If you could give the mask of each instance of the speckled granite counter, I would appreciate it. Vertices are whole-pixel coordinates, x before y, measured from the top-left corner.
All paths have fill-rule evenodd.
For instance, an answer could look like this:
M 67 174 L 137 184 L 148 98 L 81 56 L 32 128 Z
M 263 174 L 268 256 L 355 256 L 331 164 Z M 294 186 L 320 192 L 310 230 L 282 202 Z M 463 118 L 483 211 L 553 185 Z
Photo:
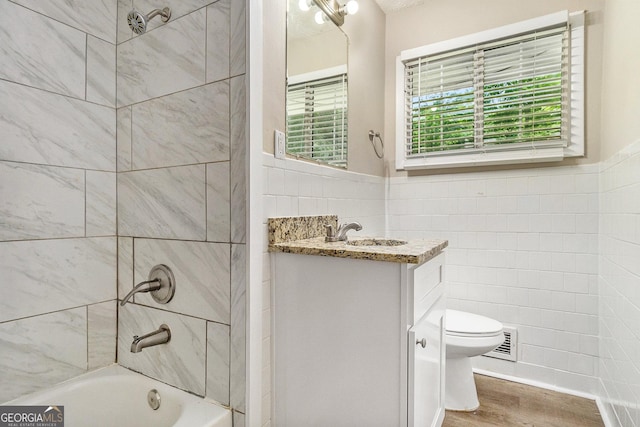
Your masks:
M 392 262 L 420 264 L 429 260 L 436 256 L 448 246 L 448 241 L 433 239 L 409 239 L 406 244 L 395 246 L 358 246 L 350 245 L 346 242 L 324 242 L 325 231 L 324 226 L 325 222 L 337 224 L 337 216 L 323 216 L 321 217 L 300 217 L 270 218 L 268 223 L 269 233 L 269 251 L 300 254 L 313 255 Z M 349 241 L 354 241 L 372 238 L 353 234 L 349 237 Z

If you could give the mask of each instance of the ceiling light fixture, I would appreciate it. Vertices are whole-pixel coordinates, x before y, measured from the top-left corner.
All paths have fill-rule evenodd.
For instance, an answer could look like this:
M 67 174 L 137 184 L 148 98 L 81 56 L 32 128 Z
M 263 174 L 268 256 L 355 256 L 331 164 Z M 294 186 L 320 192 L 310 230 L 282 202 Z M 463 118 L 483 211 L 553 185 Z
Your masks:
M 359 6 L 356 0 L 350 0 L 344 5 L 340 5 L 337 0 L 313 0 L 323 13 L 327 17 L 337 26 L 342 26 L 344 22 L 344 17 L 349 14 L 353 14 L 357 13 Z M 326 20 L 322 17 L 322 22 L 320 22 L 317 12 L 315 19 L 317 23 L 321 23 Z
M 314 1 L 312 0 L 299 0 L 298 5 L 301 11 L 306 11 L 310 10 L 311 7 L 315 5 Z

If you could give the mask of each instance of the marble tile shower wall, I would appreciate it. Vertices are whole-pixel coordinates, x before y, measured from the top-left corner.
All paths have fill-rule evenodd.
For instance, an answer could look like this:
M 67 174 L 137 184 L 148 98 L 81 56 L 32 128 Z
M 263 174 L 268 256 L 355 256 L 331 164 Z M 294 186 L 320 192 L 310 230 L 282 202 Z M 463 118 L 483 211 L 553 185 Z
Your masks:
M 0 2 L 0 133 L 0 272 L 3 294 L 0 307 L 0 403 L 115 361 L 116 323 L 116 114 L 115 110 L 116 2 L 14 0 Z
M 159 6 L 147 0 L 118 0 L 117 65 L 118 291 L 119 299 L 136 283 L 145 280 L 153 265 L 166 264 L 173 269 L 177 285 L 175 297 L 166 305 L 158 304 L 147 294 L 136 295 L 133 303 L 120 308 L 118 320 L 118 363 L 198 395 L 204 395 L 236 409 L 236 420 L 245 412 L 245 198 L 246 121 L 245 70 L 245 0 L 168 0 L 162 5 L 173 8 L 170 23 L 162 25 L 160 20 L 152 20 L 146 34 L 134 37 L 126 24 L 126 13 L 134 7 L 145 12 Z M 135 354 L 129 352 L 132 336 L 156 330 L 164 322 L 172 329 L 172 342 Z
M 388 195 L 389 235 L 396 237 L 440 237 L 449 239 L 448 258 L 448 300 L 450 307 L 484 314 L 519 328 L 518 363 L 483 357 L 477 360 L 478 367 L 501 373 L 583 392 L 596 393 L 598 350 L 598 165 L 581 166 L 414 177 L 391 178 Z
M 600 392 L 610 419 L 616 426 L 640 427 L 640 421 L 640 336 L 640 242 L 640 142 L 636 142 L 602 163 L 600 185 L 600 275 L 599 279 L 600 295 L 600 354 L 599 373 L 603 388 Z

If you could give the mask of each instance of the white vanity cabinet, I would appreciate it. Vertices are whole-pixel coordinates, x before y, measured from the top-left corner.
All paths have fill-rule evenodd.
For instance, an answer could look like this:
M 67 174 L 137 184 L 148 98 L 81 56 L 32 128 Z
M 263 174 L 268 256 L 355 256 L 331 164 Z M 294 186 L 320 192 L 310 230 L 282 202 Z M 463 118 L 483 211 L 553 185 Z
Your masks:
M 273 379 L 274 425 L 280 427 L 395 427 L 427 427 L 440 426 L 444 417 L 444 378 L 445 360 L 444 319 L 445 311 L 443 281 L 444 252 L 420 265 L 404 263 L 285 253 L 274 253 L 272 258 L 273 314 Z

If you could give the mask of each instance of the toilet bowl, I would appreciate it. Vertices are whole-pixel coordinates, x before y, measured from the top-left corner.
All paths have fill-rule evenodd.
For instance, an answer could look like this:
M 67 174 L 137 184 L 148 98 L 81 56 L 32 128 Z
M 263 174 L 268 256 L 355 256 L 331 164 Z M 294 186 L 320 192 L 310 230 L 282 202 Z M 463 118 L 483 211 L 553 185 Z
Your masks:
M 487 317 L 461 311 L 446 309 L 446 332 L 445 336 L 446 348 L 445 408 L 449 410 L 464 411 L 473 411 L 479 407 L 479 403 L 472 369 L 471 358 L 487 353 L 502 344 L 504 340 L 503 326 L 500 322 Z

